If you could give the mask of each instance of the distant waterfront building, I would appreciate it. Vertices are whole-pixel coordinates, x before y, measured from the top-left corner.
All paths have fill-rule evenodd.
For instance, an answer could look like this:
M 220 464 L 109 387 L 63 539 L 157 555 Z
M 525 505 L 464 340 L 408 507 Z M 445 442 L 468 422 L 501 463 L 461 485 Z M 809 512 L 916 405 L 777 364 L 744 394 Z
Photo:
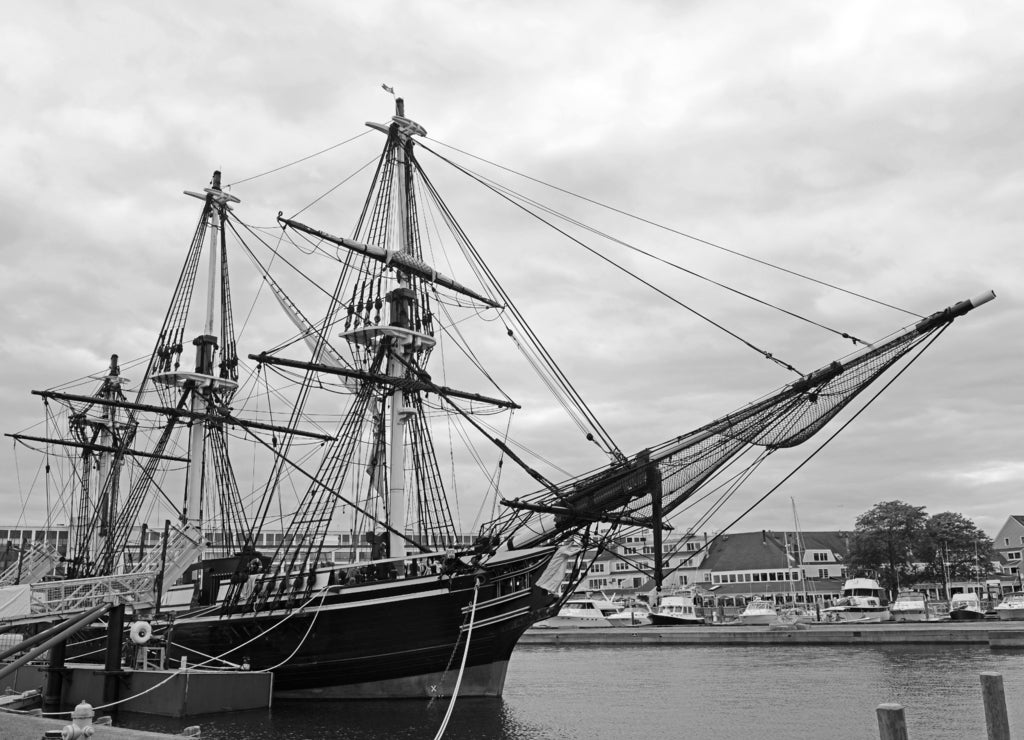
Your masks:
M 739 605 L 758 596 L 779 602 L 803 603 L 838 597 L 848 573 L 844 563 L 848 553 L 847 536 L 841 531 L 781 532 L 763 530 L 759 532 L 731 533 L 723 534 L 712 542 L 702 566 L 701 588 L 717 597 Z
M 1004 576 L 1016 576 L 1019 586 L 1021 573 L 1022 552 L 1024 552 L 1024 515 L 1011 515 L 996 535 L 993 541 L 993 547 L 1000 559 L 999 566 Z
M 53 546 L 62 557 L 67 554 L 70 538 L 68 525 L 42 526 L 0 526 L 0 572 L 17 563 L 23 552 L 28 552 L 34 543 L 46 543 Z M 372 547 L 364 535 L 345 531 L 328 532 L 322 557 L 326 561 L 340 564 L 370 559 Z M 140 561 L 153 547 L 159 547 L 163 536 L 163 528 L 139 525 L 134 527 L 124 554 L 124 566 L 128 568 Z M 225 541 L 223 531 L 207 532 L 207 548 L 204 554 L 205 558 L 223 557 L 231 554 L 238 548 Z M 257 549 L 269 555 L 283 542 L 285 532 L 262 532 L 256 538 L 254 545 Z M 454 542 L 445 545 L 455 549 L 468 549 L 477 537 L 471 534 L 457 534 Z M 63 565 L 57 564 L 57 575 L 63 574 Z
M 640 532 L 616 538 L 605 552 L 596 558 L 587 575 L 578 587 L 577 591 L 604 591 L 610 594 L 619 591 L 646 591 L 653 588 L 654 553 L 653 536 L 650 532 Z M 707 541 L 707 536 L 667 534 L 662 542 L 663 589 L 671 590 L 689 586 L 696 582 L 707 551 L 703 546 Z M 564 585 L 568 585 L 571 570 L 567 570 Z

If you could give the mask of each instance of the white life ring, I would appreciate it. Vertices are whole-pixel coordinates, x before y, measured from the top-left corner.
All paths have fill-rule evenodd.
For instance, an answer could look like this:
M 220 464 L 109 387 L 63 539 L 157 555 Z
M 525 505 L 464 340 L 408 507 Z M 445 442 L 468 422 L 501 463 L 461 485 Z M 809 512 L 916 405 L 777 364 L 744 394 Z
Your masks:
M 130 638 L 133 643 L 137 645 L 143 645 L 149 642 L 152 635 L 152 629 L 150 624 L 145 621 L 135 621 L 130 628 Z

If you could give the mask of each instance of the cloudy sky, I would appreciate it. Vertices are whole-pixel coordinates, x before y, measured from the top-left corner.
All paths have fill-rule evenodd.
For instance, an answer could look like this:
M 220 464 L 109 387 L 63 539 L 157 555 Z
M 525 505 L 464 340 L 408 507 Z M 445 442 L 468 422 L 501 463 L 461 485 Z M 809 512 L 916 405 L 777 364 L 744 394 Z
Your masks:
M 925 314 L 991 289 L 999 298 L 958 322 L 811 465 L 739 525 L 740 529 L 791 527 L 791 496 L 807 529 L 852 528 L 855 517 L 881 500 L 901 499 L 934 513 L 957 510 L 993 535 L 1009 514 L 1024 514 L 1024 415 L 1023 210 L 1024 7 L 1014 2 L 582 2 L 180 2 L 159 4 L 102 1 L 18 3 L 6 9 L 0 32 L 0 162 L 2 357 L 0 388 L 6 433 L 26 429 L 40 418 L 40 401 L 28 392 L 100 371 L 111 351 L 135 358 L 150 348 L 198 212 L 181 190 L 203 188 L 218 167 L 243 202 L 238 213 L 251 224 L 270 225 L 278 210 L 294 213 L 370 159 L 380 143 L 368 136 L 279 177 L 239 182 L 361 134 L 366 120 L 387 120 L 394 104 L 380 84 L 393 85 L 438 152 L 453 147 L 652 221 L 903 309 L 852 298 L 687 239 L 591 209 L 588 217 L 648 251 L 860 338 L 877 339 Z M 525 311 L 621 447 L 629 452 L 685 432 L 794 378 L 680 308 L 531 226 L 490 210 L 497 205 L 454 179 L 451 205 Z M 601 248 L 691 306 L 805 371 L 848 353 L 849 342 L 711 289 L 707 284 L 606 246 Z M 8 443 L 0 460 L 0 500 L 9 519 L 39 517 L 38 459 Z M 347 234 L 354 212 L 328 200 L 318 209 L 318 226 Z M 563 437 L 549 434 L 545 456 L 590 467 L 601 461 L 559 448 Z

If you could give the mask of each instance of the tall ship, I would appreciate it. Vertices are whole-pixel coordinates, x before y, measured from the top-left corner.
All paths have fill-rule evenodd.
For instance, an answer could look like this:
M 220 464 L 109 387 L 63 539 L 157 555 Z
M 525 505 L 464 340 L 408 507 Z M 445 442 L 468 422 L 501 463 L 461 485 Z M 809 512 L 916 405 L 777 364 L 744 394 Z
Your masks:
M 734 493 L 769 456 L 810 440 L 874 382 L 913 360 L 956 319 L 995 296 L 989 292 L 928 315 L 874 343 L 853 338 L 855 351 L 804 373 L 731 330 L 726 334 L 792 374 L 792 381 L 727 414 L 637 451 L 623 451 L 530 324 L 421 165 L 423 152 L 592 252 L 548 210 L 447 159 L 398 100 L 388 122 L 367 124 L 384 142 L 346 236 L 335 223 L 312 224 L 302 211 L 261 228 L 240 219 L 246 204 L 216 174 L 207 188 L 188 193 L 203 204 L 168 310 L 150 355 L 127 365 L 116 358 L 84 391 L 61 387 L 39 392 L 51 417 L 45 432 L 12 435 L 71 467 L 61 501 L 72 530 L 67 553 L 39 552 L 40 567 L 6 579 L 3 588 L 25 591 L 25 614 L 6 617 L 0 629 L 26 632 L 119 598 L 174 663 L 272 671 L 278 697 L 328 699 L 501 695 L 513 647 L 529 626 L 555 616 L 580 585 L 594 559 L 629 532 L 651 531 L 660 554 L 662 533 L 700 500 Z M 579 475 L 562 472 L 510 432 L 522 409 L 502 379 L 510 374 L 484 365 L 501 341 L 514 350 L 568 414 L 582 444 L 602 461 Z M 232 284 L 239 260 L 255 268 L 259 291 L 275 305 L 275 319 L 244 338 L 263 345 L 240 351 Z M 471 543 L 462 541 L 453 495 L 467 490 L 495 507 L 479 517 Z M 334 555 L 338 530 L 359 544 L 342 563 Z M 573 321 L 573 300 L 565 297 L 558 321 Z M 172 511 L 162 526 L 146 525 L 157 511 Z M 664 569 L 658 556 L 651 574 L 660 585 Z

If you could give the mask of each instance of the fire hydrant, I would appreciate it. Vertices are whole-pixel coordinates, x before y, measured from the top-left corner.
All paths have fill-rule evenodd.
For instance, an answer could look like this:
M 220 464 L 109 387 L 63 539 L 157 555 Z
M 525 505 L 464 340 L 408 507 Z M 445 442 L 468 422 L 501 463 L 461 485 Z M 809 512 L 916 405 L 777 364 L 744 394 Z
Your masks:
M 61 731 L 62 740 L 76 740 L 80 738 L 89 738 L 94 734 L 95 730 L 92 724 L 92 721 L 95 715 L 93 708 L 89 703 L 83 700 L 75 709 L 72 714 L 72 724 L 64 727 Z

